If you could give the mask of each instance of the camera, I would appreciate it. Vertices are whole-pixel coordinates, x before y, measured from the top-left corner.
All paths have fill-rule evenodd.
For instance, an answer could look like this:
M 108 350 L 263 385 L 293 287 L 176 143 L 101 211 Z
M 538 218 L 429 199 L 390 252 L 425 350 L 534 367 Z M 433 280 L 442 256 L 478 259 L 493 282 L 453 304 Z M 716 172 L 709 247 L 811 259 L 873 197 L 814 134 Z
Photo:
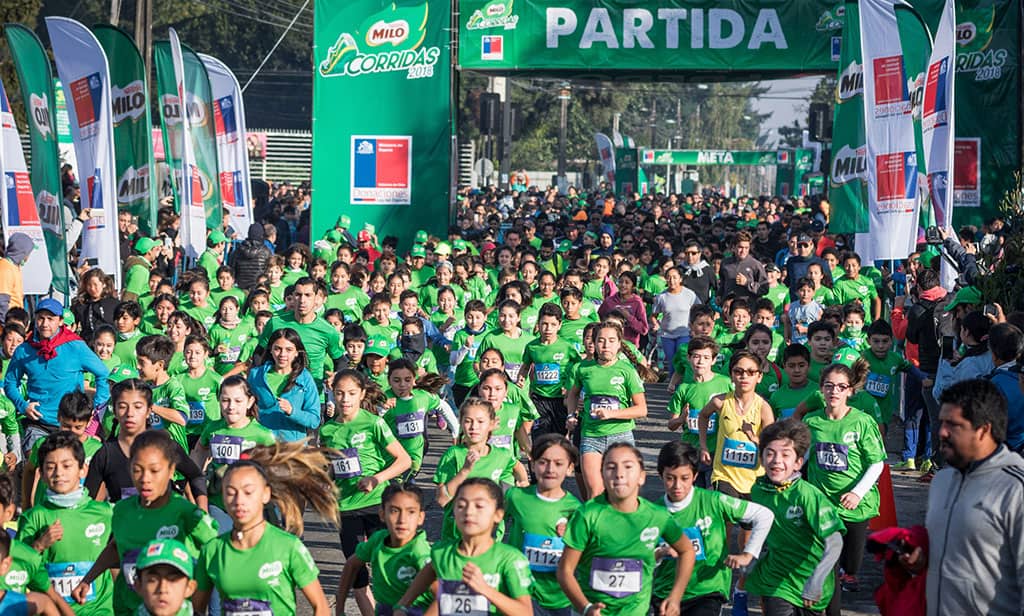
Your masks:
M 943 241 L 937 226 L 928 226 L 925 231 L 925 239 L 927 244 L 932 245 L 941 245 Z

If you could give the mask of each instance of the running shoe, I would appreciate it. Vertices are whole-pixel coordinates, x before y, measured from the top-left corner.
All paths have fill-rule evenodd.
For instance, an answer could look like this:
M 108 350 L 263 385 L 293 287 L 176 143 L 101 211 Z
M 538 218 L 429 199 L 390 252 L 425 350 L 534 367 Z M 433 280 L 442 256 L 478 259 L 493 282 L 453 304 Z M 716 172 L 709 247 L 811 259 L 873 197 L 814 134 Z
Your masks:
M 856 576 L 843 573 L 840 576 L 840 587 L 843 592 L 859 592 L 859 583 Z
M 912 458 L 905 461 L 892 465 L 891 468 L 894 471 L 916 471 L 916 461 Z
M 920 471 L 925 474 L 932 472 L 933 464 L 930 459 L 926 459 L 921 463 Z
M 734 616 L 749 616 L 748 607 L 748 596 L 746 591 L 736 590 L 733 595 L 732 602 L 732 607 L 731 614 Z

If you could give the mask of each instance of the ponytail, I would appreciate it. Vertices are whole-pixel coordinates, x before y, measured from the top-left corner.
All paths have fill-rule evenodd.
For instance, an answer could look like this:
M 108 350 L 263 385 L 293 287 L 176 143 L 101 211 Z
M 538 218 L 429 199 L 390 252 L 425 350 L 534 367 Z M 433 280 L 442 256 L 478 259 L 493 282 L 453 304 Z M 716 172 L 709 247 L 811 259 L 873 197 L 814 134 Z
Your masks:
M 594 334 L 596 337 L 596 332 L 602 329 L 613 329 L 617 334 L 621 342 L 620 346 L 620 350 L 637 372 L 643 382 L 648 383 L 656 383 L 660 380 L 660 376 L 658 372 L 641 362 L 640 358 L 625 344 L 623 329 L 619 324 L 611 321 L 604 321 L 595 327 Z

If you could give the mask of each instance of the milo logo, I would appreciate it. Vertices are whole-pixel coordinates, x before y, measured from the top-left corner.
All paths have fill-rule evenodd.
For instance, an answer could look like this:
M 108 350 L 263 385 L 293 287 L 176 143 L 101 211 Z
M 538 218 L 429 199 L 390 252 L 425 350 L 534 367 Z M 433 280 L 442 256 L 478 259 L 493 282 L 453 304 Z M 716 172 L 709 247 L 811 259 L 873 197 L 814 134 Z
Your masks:
M 410 582 L 417 574 L 417 569 L 413 567 L 409 566 L 398 567 L 398 569 L 396 572 L 396 576 L 399 581 Z
M 28 573 L 25 571 L 10 571 L 4 578 L 4 582 L 8 588 L 16 588 L 23 587 L 28 582 Z
M 30 113 L 33 124 L 40 135 L 45 138 L 51 136 L 53 132 L 50 118 L 51 114 L 46 97 L 31 93 L 29 97 Z
M 790 520 L 794 520 L 798 519 L 802 517 L 804 512 L 802 507 L 795 505 L 788 507 L 785 515 L 786 519 Z
M 841 103 L 851 99 L 863 93 L 864 84 L 863 65 L 853 60 L 841 73 L 836 88 L 836 103 Z
M 512 14 L 514 0 L 493 0 L 480 9 L 473 12 L 466 24 L 466 30 L 478 30 L 498 28 L 509 30 L 515 29 L 518 22 L 518 16 Z
M 283 569 L 281 561 L 275 561 L 270 563 L 266 563 L 261 566 L 258 573 L 259 579 L 265 579 L 278 576 L 282 573 Z
M 181 123 L 183 115 L 179 100 L 177 94 L 165 94 L 160 97 L 160 103 L 163 116 L 168 126 L 173 126 Z M 201 126 L 205 125 L 208 119 L 207 104 L 193 94 L 189 93 L 188 102 L 186 106 L 189 116 L 188 115 L 191 126 Z
M 341 32 L 333 45 L 328 49 L 326 57 L 319 62 L 317 71 L 323 77 L 357 76 L 367 74 L 405 71 L 407 79 L 432 77 L 442 51 L 439 46 L 423 47 L 428 19 L 428 6 L 425 2 L 417 6 L 399 8 L 394 5 L 370 17 L 357 29 L 351 32 Z M 366 50 L 360 49 L 360 39 Z
M 85 537 L 91 539 L 97 538 L 103 535 L 106 531 L 106 527 L 104 523 L 100 522 L 101 523 L 90 524 L 85 530 Z
M 179 527 L 171 525 L 173 526 L 163 526 L 157 531 L 156 535 L 156 539 L 173 539 L 177 537 L 179 533 Z
M 149 172 L 148 168 L 137 169 L 132 166 L 128 166 L 125 170 L 118 182 L 117 198 L 118 204 L 130 204 L 147 198 L 149 194 Z
M 408 23 L 404 20 L 397 20 L 392 22 L 379 21 L 372 26 L 366 34 L 366 42 L 368 46 L 375 47 L 389 43 L 393 46 L 397 47 L 408 38 L 410 30 Z
M 135 120 L 139 119 L 145 112 L 147 102 L 144 84 L 140 79 L 128 84 L 122 89 L 112 84 L 111 91 L 113 121 L 114 125 L 118 125 L 126 119 Z
M 856 180 L 865 180 L 867 176 L 867 164 L 866 145 L 854 149 L 847 145 L 843 145 L 833 157 L 831 175 L 832 182 L 837 185 Z
M 977 28 L 975 24 L 970 22 L 957 24 L 956 31 L 956 41 L 958 45 L 965 46 L 973 42 L 977 35 Z

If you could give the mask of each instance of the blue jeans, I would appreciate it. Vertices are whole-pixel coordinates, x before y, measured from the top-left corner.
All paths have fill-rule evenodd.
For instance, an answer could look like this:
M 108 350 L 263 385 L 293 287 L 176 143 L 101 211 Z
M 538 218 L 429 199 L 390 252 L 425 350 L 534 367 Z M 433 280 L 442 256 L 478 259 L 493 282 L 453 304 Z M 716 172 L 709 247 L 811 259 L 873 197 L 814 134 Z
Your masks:
M 929 428 L 930 424 L 929 416 L 925 411 L 925 402 L 923 396 L 921 380 L 914 375 L 908 373 L 905 378 L 904 389 L 904 447 L 901 460 L 905 461 L 917 458 L 920 445 L 921 428 L 924 427 L 924 439 L 923 456 L 928 457 L 931 452 L 932 435 Z
M 659 339 L 662 347 L 665 365 L 665 367 L 668 372 L 669 378 L 673 377 L 674 369 L 674 358 L 679 348 L 687 344 L 689 340 L 689 336 L 683 336 L 676 338 L 671 338 L 663 337 Z

